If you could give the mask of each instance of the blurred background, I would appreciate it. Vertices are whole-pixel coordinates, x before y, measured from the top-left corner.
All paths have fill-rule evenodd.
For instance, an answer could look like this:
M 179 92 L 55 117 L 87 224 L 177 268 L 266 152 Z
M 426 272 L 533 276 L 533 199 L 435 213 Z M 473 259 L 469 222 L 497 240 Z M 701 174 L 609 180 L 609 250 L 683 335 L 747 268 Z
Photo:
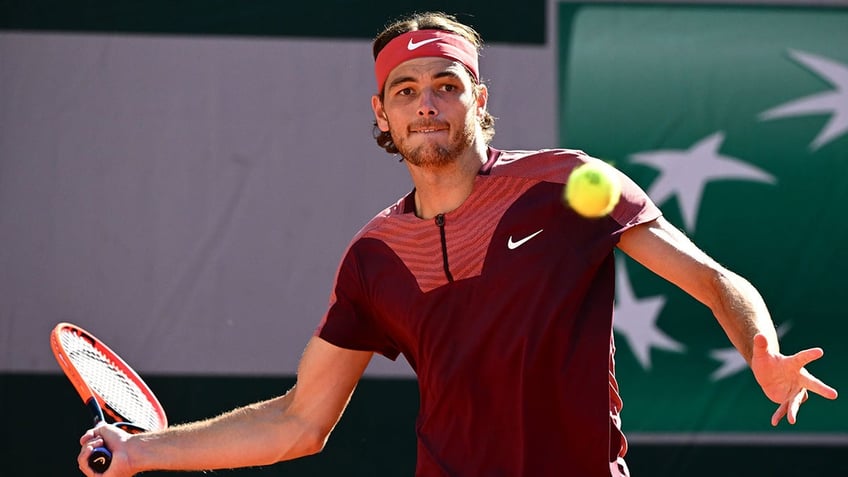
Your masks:
M 4 411 L 3 475 L 76 475 L 77 439 L 91 421 L 49 350 L 48 334 L 57 321 L 73 321 L 100 337 L 140 372 L 165 406 L 172 423 L 191 421 L 285 392 L 293 383 L 299 354 L 324 312 L 336 267 L 349 239 L 367 220 L 412 188 L 405 167 L 373 143 L 370 98 L 375 91 L 370 41 L 390 20 L 416 10 L 445 10 L 479 30 L 487 44 L 480 61 L 498 131 L 492 144 L 500 149 L 577 148 L 615 164 L 644 187 L 668 217 L 715 258 L 752 281 L 767 300 L 787 353 L 821 345 L 827 354 L 809 370 L 844 393 L 848 389 L 843 270 L 848 266 L 848 223 L 843 218 L 848 195 L 848 1 L 644 2 L 333 0 L 318 2 L 159 0 L 12 0 L 0 2 L 0 406 Z M 812 396 L 794 425 L 769 426 L 773 409 L 707 309 L 621 255 L 617 267 L 616 360 L 624 402 L 623 427 L 631 442 L 628 458 L 633 476 L 848 476 L 848 405 Z M 264 468 L 213 472 L 233 476 L 361 476 L 414 474 L 417 386 L 408 365 L 376 356 L 323 454 Z

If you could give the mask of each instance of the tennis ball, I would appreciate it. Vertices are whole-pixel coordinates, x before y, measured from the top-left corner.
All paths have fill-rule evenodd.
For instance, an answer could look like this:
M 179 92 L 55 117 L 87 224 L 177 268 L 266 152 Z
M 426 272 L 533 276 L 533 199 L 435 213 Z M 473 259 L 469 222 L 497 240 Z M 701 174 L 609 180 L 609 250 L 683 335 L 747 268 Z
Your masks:
M 564 201 L 579 214 L 585 217 L 594 218 L 602 217 L 610 213 L 620 199 L 621 185 L 612 167 L 602 162 L 587 162 L 577 167 L 571 172 L 564 189 Z

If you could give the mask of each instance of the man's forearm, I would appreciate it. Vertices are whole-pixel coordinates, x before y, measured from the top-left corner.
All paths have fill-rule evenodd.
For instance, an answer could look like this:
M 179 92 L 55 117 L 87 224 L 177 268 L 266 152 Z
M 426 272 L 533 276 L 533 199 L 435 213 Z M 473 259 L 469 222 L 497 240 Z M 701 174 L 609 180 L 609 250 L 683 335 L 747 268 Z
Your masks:
M 714 314 L 730 340 L 749 363 L 751 359 L 753 346 L 753 337 L 760 332 L 768 339 L 770 351 L 779 352 L 778 337 L 767 307 L 762 297 L 755 287 L 746 279 L 724 268 L 717 276 L 715 280 L 716 294 L 719 298 L 711 308 Z
M 239 408 L 216 417 L 202 421 L 174 426 L 160 432 L 133 436 L 128 443 L 134 458 L 132 465 L 140 471 L 155 470 L 208 470 L 266 465 L 319 452 L 323 445 L 324 437 L 305 421 L 288 411 L 292 391 L 287 395 Z

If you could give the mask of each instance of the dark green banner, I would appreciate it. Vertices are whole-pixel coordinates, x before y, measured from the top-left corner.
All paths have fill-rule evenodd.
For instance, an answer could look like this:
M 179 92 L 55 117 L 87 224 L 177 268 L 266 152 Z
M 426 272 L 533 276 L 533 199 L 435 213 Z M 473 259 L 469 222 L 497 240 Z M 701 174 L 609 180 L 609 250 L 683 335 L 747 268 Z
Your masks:
M 812 372 L 841 391 L 848 389 L 848 354 L 843 338 L 847 333 L 843 272 L 848 264 L 848 223 L 844 218 L 848 186 L 848 10 L 714 6 L 561 4 L 559 9 L 560 53 L 560 142 L 612 162 L 644 187 L 670 220 L 685 231 L 712 256 L 753 282 L 765 297 L 780 332 L 784 353 L 822 345 L 827 356 L 809 367 Z M 623 416 L 627 433 L 731 433 L 738 436 L 774 435 L 768 422 L 775 407 L 763 395 L 741 357 L 734 350 L 708 309 L 631 261 L 620 258 L 616 310 L 617 365 L 625 404 Z M 803 407 L 796 427 L 781 424 L 779 431 L 817 442 L 848 442 L 848 407 L 815 396 Z

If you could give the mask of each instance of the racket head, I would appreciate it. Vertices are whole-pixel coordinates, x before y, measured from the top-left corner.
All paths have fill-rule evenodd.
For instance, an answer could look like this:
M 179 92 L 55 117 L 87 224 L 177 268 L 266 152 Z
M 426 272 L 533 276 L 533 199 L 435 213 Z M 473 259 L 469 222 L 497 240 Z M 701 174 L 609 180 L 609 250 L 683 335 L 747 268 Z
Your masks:
M 51 348 L 58 363 L 82 399 L 87 402 L 91 398 L 97 401 L 109 423 L 127 423 L 139 431 L 150 431 L 164 429 L 168 424 L 164 409 L 148 386 L 128 364 L 95 336 L 78 326 L 67 322 L 63 322 L 56 325 L 51 333 Z

